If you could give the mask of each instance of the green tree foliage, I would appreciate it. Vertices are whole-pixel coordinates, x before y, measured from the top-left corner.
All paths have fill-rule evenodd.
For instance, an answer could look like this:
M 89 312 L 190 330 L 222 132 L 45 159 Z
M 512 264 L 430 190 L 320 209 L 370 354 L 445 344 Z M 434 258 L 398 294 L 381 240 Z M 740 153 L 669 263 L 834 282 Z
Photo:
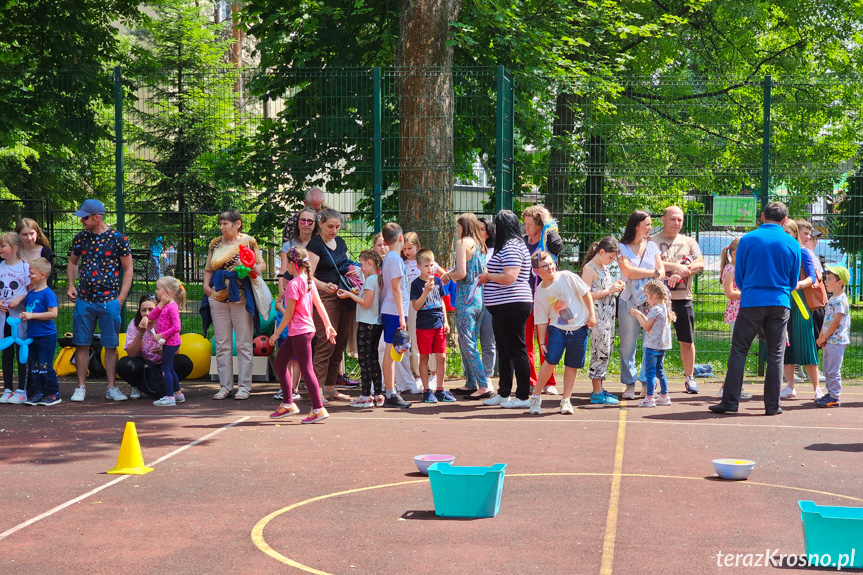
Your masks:
M 0 99 L 0 193 L 17 199 L 24 210 L 20 215 L 39 214 L 37 204 L 48 200 L 54 208 L 72 207 L 85 195 L 104 195 L 110 193 L 113 182 L 110 153 L 111 124 L 106 109 L 111 103 L 112 93 L 110 67 L 122 60 L 121 46 L 115 22 L 130 24 L 143 19 L 137 0 L 4 0 L 0 10 Z
M 244 209 L 242 197 L 225 170 L 235 170 L 233 152 L 244 122 L 235 91 L 239 77 L 238 71 L 223 65 L 231 41 L 219 39 L 219 25 L 211 24 L 194 3 L 181 0 L 167 0 L 157 7 L 155 17 L 137 32 L 129 72 L 132 85 L 132 97 L 127 97 L 127 125 L 128 207 L 137 230 L 153 230 L 153 236 L 163 235 L 168 243 L 179 242 L 179 253 L 188 254 L 194 250 L 194 239 L 213 226 L 213 214 L 228 208 Z M 182 257 L 178 263 L 177 274 L 183 277 Z

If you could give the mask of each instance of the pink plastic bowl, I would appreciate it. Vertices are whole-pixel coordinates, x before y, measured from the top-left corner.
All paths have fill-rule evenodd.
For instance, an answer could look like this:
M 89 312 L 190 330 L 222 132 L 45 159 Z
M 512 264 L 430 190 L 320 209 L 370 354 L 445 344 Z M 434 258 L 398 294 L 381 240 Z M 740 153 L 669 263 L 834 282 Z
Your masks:
M 424 475 L 428 475 L 428 469 L 433 463 L 444 462 L 452 464 L 456 456 L 439 454 L 426 454 L 424 455 L 418 455 L 414 457 L 414 461 L 419 471 Z

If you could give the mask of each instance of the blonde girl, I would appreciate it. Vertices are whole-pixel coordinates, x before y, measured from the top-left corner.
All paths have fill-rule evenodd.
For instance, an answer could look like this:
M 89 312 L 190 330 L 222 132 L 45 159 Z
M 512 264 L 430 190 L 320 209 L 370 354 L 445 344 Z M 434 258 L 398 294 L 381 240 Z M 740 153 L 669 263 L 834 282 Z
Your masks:
M 590 330 L 591 352 L 589 375 L 592 381 L 593 390 L 590 400 L 591 404 L 615 405 L 619 404 L 619 398 L 603 389 L 603 382 L 606 378 L 608 365 L 612 354 L 615 326 L 616 295 L 624 289 L 626 284 L 623 280 L 613 281 L 607 267 L 619 256 L 620 248 L 616 239 L 612 237 L 605 237 L 591 245 L 585 257 L 586 263 L 582 271 L 582 280 L 590 286 L 597 324 Z
M 186 400 L 180 388 L 179 378 L 174 369 L 174 359 L 181 345 L 180 331 L 182 326 L 179 311 L 180 306 L 185 306 L 186 298 L 185 288 L 181 282 L 172 276 L 164 276 L 156 282 L 156 297 L 158 302 L 156 308 L 149 314 L 149 324 L 155 321 L 154 338 L 158 344 L 162 346 L 162 371 L 165 390 L 165 395 L 152 403 L 157 406 L 173 406 Z
M 323 400 L 319 383 L 314 370 L 312 360 L 312 340 L 316 332 L 313 316 L 313 306 L 324 325 L 326 339 L 335 345 L 337 334 L 331 323 L 315 284 L 307 250 L 300 246 L 294 246 L 287 254 L 288 271 L 294 278 L 286 285 L 283 305 L 285 310 L 282 320 L 270 338 L 270 343 L 274 346 L 282 332 L 289 327 L 289 335 L 279 348 L 275 362 L 275 371 L 280 383 L 284 401 L 270 416 L 273 420 L 300 413 L 293 401 L 291 377 L 288 371 L 288 364 L 292 357 L 296 357 L 302 376 L 305 381 L 312 405 L 312 410 L 302 423 L 316 423 L 328 417 L 328 412 L 323 406 Z
M 401 254 L 404 261 L 408 286 L 421 275 L 416 259 L 416 254 L 422 248 L 417 232 L 406 232 L 404 236 L 404 244 Z M 414 382 L 404 389 L 398 389 L 409 393 L 421 393 L 423 389 L 419 376 L 419 355 L 418 346 L 413 345 L 409 353 L 402 358 L 409 366 L 414 378 Z M 412 306 L 408 306 L 407 327 L 412 342 L 416 342 L 416 321 L 417 313 Z M 432 358 L 429 368 L 434 371 L 435 362 Z M 436 379 L 433 375 L 429 385 L 435 385 Z
M 721 270 L 720 282 L 723 287 L 725 295 L 728 300 L 724 316 L 724 323 L 729 324 L 731 333 L 733 333 L 736 320 L 740 307 L 740 301 L 741 293 L 734 280 L 735 268 L 735 259 L 739 238 L 735 238 L 731 243 L 722 250 L 721 259 Z
M 654 407 L 658 405 L 667 406 L 672 404 L 668 394 L 668 384 L 664 369 L 664 357 L 667 350 L 671 348 L 671 324 L 676 320 L 676 316 L 671 307 L 670 297 L 666 287 L 661 281 L 655 279 L 645 283 L 644 290 L 649 308 L 647 316 L 635 308 L 630 308 L 630 313 L 638 322 L 645 332 L 643 339 L 643 349 L 644 353 L 643 362 L 647 383 L 647 391 L 644 398 L 638 403 L 638 407 Z M 658 377 L 661 390 L 659 397 L 655 396 L 655 381 Z
M 384 240 L 383 235 L 381 231 L 373 236 L 373 250 L 378 253 L 381 258 L 383 258 L 389 250 L 389 247 Z
M 339 290 L 336 295 L 342 299 L 353 299 L 357 304 L 356 313 L 358 357 L 361 371 L 361 395 L 351 402 L 351 407 L 368 408 L 378 403 L 381 408 L 384 403 L 381 368 L 376 351 L 383 332 L 383 328 L 380 310 L 380 290 L 382 286 L 382 278 L 381 274 L 382 258 L 375 249 L 361 251 L 359 261 L 365 278 L 362 290 L 357 294 L 347 290 Z M 373 388 L 379 392 L 377 399 L 372 396 Z
M 36 259 L 40 257 L 47 259 L 52 266 L 52 270 L 48 278 L 48 286 L 53 287 L 53 269 L 55 257 L 55 252 L 52 250 L 48 239 L 37 222 L 30 218 L 23 218 L 15 225 L 15 231 L 18 235 L 21 241 L 21 246 L 20 255 L 21 259 L 29 264 Z

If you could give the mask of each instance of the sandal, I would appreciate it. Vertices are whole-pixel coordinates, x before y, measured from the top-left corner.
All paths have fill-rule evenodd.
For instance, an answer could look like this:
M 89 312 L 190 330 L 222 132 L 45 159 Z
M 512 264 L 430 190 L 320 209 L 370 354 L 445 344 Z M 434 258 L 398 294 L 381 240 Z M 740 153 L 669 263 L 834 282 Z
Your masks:
M 238 390 L 234 397 L 235 400 L 245 400 L 249 399 L 250 395 L 249 391 L 242 389 L 244 390 Z
M 217 393 L 212 396 L 212 399 L 217 400 L 223 400 L 228 398 L 232 395 L 232 390 L 228 389 L 222 388 Z
M 332 395 L 324 399 L 330 402 L 335 401 L 351 401 L 352 397 L 343 393 L 336 391 Z

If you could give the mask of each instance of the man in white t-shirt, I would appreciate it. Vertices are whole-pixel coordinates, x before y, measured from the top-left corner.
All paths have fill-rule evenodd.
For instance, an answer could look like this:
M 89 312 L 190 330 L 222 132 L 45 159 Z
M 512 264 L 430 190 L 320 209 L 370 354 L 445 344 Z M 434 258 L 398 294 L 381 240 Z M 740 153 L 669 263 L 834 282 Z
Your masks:
M 692 238 L 680 233 L 684 220 L 683 210 L 677 206 L 669 206 L 664 210 L 662 218 L 663 227 L 661 231 L 651 236 L 650 240 L 659 247 L 665 270 L 665 283 L 669 290 L 673 310 L 677 317 L 674 324 L 677 338 L 680 345 L 680 352 L 686 378 L 685 385 L 687 393 L 698 394 L 699 390 L 693 376 L 696 351 L 695 345 L 692 277 L 704 269 L 705 261 L 697 242 Z

